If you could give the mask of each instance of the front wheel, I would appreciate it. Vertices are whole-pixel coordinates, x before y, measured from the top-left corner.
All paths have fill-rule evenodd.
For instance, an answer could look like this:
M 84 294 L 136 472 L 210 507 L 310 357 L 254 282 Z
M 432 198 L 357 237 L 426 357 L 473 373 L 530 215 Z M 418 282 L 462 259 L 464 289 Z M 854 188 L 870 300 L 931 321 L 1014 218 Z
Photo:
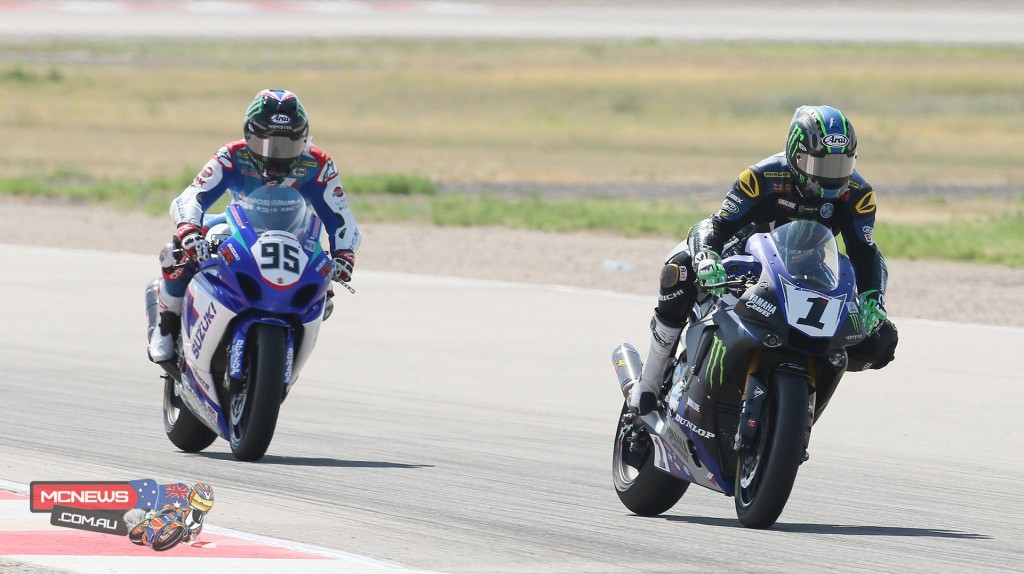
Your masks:
M 243 384 L 240 391 L 231 395 L 229 402 L 229 441 L 233 455 L 240 461 L 256 461 L 263 457 L 268 449 L 274 433 L 285 388 L 285 380 L 287 345 L 286 331 L 283 327 L 258 323 L 250 330 L 242 376 Z
M 734 498 L 737 516 L 744 527 L 762 529 L 771 527 L 781 514 L 790 495 L 804 453 L 805 435 L 809 428 L 808 403 L 808 382 L 806 377 L 777 370 L 769 387 L 769 395 L 763 404 L 757 433 L 750 448 L 738 456 Z
M 164 394 L 163 401 L 164 427 L 166 435 L 175 446 L 185 452 L 193 453 L 201 451 L 211 445 L 218 435 L 210 429 L 193 414 L 184 403 L 180 396 L 176 387 L 176 382 L 168 376 L 165 376 Z
M 661 471 L 654 466 L 654 447 L 645 428 L 635 428 L 633 414 L 624 403 L 616 431 L 613 455 L 613 481 L 618 497 L 627 509 L 641 516 L 655 516 L 672 508 L 684 494 L 690 483 Z

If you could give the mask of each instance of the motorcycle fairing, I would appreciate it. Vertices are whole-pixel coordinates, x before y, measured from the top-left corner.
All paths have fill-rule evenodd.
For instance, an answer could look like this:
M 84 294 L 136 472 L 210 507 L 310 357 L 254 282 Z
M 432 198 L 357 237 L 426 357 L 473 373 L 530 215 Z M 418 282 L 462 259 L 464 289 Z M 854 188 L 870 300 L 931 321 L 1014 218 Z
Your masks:
M 233 204 L 226 209 L 226 220 L 232 233 L 219 247 L 218 256 L 203 263 L 189 284 L 183 304 L 182 343 L 185 367 L 182 371 L 181 395 L 200 420 L 223 438 L 228 438 L 228 430 L 217 388 L 214 365 L 220 367 L 217 371 L 237 380 L 241 377 L 249 331 L 255 322 L 279 325 L 288 329 L 285 392 L 291 387 L 316 343 L 329 284 L 330 261 L 320 245 L 322 226 L 319 218 L 311 214 L 304 230 L 297 235 L 285 231 L 271 230 L 259 233 L 247 218 L 245 210 Z M 292 276 L 275 275 L 281 282 L 270 280 L 260 267 L 254 247 L 271 241 L 291 247 L 297 266 Z
M 847 257 L 838 256 L 833 268 L 838 270 L 832 288 L 810 289 L 790 273 L 770 234 L 755 234 L 747 240 L 748 254 L 729 257 L 723 263 L 731 276 L 758 276 L 758 281 L 739 297 L 727 294 L 706 301 L 693 316 L 685 333 L 686 349 L 691 350 L 690 363 L 679 363 L 673 374 L 668 410 L 664 415 L 653 413 L 640 419 L 664 453 L 658 468 L 673 475 L 729 495 L 734 494 L 733 476 L 723 470 L 735 467 L 735 432 L 743 418 L 756 429 L 757 422 L 748 413 L 763 396 L 747 397 L 748 385 L 764 393 L 764 387 L 755 373 L 760 365 L 765 341 L 775 335 L 781 345 L 799 348 L 803 337 L 820 340 L 820 350 L 853 344 L 861 337 L 857 318 L 847 321 L 859 311 L 854 301 L 855 275 Z M 810 305 L 799 306 L 801 296 L 804 304 L 814 297 L 817 314 L 808 313 Z
M 695 475 L 691 469 L 699 469 L 700 465 L 694 462 L 684 435 L 680 427 L 658 412 L 654 411 L 642 417 L 641 421 L 647 429 L 654 448 L 654 466 L 663 471 L 683 479 L 713 488 L 706 480 L 702 481 L 701 476 Z
M 237 314 L 216 297 L 220 291 L 215 271 L 208 267 L 196 274 L 189 284 L 183 303 L 182 332 L 183 352 L 185 367 L 182 372 L 182 396 L 196 409 L 190 409 L 208 426 L 223 437 L 227 437 L 227 430 L 213 372 L 213 364 L 223 338 Z
M 330 261 L 319 242 L 323 227 L 318 216 L 311 215 L 303 232 L 295 234 L 279 230 L 272 230 L 261 233 L 248 221 L 245 211 L 229 204 L 225 217 L 233 233 L 220 247 L 220 254 L 247 252 L 249 257 L 219 257 L 216 263 L 219 275 L 230 292 L 225 294 L 247 308 L 253 308 L 280 314 L 298 315 L 301 323 L 309 323 L 314 317 L 322 315 L 329 283 L 325 280 L 331 269 Z M 278 246 L 289 251 L 285 254 L 275 253 L 276 249 L 269 249 L 265 252 L 256 246 L 266 248 Z M 288 289 L 296 285 L 302 285 L 293 293 Z M 272 261 L 263 259 L 273 254 Z
M 174 381 L 179 395 L 187 405 L 188 409 L 198 417 L 200 421 L 223 438 L 227 437 L 227 426 L 221 410 L 215 389 L 194 372 L 187 362 L 182 373 L 182 381 Z
M 736 329 L 732 335 L 721 330 L 719 316 L 730 317 L 719 308 L 714 308 L 702 321 L 691 324 L 686 333 L 687 349 L 694 349 L 693 363 L 678 362 L 673 373 L 670 397 L 679 396 L 678 402 L 669 401 L 670 407 L 664 415 L 656 411 L 640 418 L 650 435 L 658 438 L 664 451 L 664 463 L 658 467 L 659 458 L 655 458 L 655 465 L 665 472 L 724 494 L 733 495 L 733 479 L 723 471 L 722 458 L 719 452 L 723 438 L 730 446 L 732 437 L 722 437 L 722 429 L 728 425 L 719 424 L 719 414 L 714 405 L 733 402 L 720 400 L 725 389 L 738 400 L 739 391 L 726 383 L 734 379 L 734 362 L 728 359 L 728 354 L 755 348 L 755 341 L 741 329 Z
M 751 292 L 752 288 L 741 298 L 743 308 L 750 309 L 755 296 L 770 303 L 778 305 L 783 314 L 785 325 L 811 338 L 833 338 L 847 322 L 848 316 L 860 313 L 854 296 L 856 292 L 855 275 L 852 265 L 847 257 L 839 255 L 837 260 L 838 274 L 833 288 L 809 287 L 793 276 L 784 263 L 784 259 L 771 235 L 767 233 L 758 233 L 747 238 L 746 251 L 761 263 L 758 291 Z M 858 329 L 843 329 L 853 336 Z M 756 316 L 747 313 L 747 318 L 757 320 Z M 864 337 L 849 340 L 851 345 Z

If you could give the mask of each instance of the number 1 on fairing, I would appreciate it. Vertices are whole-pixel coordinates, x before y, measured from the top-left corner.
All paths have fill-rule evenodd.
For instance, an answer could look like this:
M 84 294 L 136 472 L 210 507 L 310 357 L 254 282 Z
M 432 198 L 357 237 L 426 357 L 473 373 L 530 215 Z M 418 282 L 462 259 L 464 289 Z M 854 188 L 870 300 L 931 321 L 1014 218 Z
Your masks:
M 797 324 L 806 325 L 815 329 L 822 329 L 825 325 L 820 321 L 831 299 L 822 297 L 817 297 L 806 300 L 811 304 L 811 306 L 806 316 L 797 320 Z
M 790 325 L 796 329 L 812 337 L 832 337 L 840 324 L 841 314 L 844 309 L 845 297 L 830 297 L 819 292 L 796 286 L 783 279 L 783 287 L 785 299 L 786 316 Z

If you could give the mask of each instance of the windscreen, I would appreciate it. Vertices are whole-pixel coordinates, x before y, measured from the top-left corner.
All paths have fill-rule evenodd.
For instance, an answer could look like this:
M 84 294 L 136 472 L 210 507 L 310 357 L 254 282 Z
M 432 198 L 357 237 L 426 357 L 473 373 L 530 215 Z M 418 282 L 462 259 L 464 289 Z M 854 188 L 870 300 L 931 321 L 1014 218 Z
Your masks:
M 271 230 L 281 230 L 293 234 L 302 242 L 305 238 L 305 233 L 309 225 L 312 211 L 301 194 L 293 188 L 289 187 L 267 185 L 248 193 L 239 195 L 237 202 L 245 213 L 249 223 L 257 233 L 261 233 Z
M 772 231 L 771 235 L 775 243 L 784 265 L 793 278 L 809 288 L 821 290 L 833 290 L 838 286 L 839 272 L 839 255 L 837 243 L 831 231 L 825 226 L 813 221 L 799 220 L 781 226 Z

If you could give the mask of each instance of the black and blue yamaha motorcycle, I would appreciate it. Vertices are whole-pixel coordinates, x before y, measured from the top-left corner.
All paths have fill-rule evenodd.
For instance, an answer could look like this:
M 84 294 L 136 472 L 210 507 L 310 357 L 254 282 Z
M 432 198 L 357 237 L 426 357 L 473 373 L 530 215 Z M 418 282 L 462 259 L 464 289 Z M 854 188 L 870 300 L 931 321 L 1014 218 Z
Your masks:
M 839 250 L 832 232 L 818 222 L 799 220 L 747 237 L 743 251 L 722 260 L 729 280 L 706 288 L 725 289 L 722 295 L 701 294 L 681 339 L 686 343 L 666 369 L 658 408 L 643 417 L 623 405 L 614 443 L 613 482 L 621 502 L 636 515 L 658 515 L 675 506 L 691 482 L 734 497 L 737 516 L 746 528 L 770 528 L 780 516 L 791 492 L 800 465 L 806 460 L 811 428 L 827 404 L 847 366 L 847 349 L 866 337 L 861 319 L 853 267 Z M 621 385 L 640 376 L 642 366 L 637 350 L 627 342 L 615 349 L 612 359 Z

